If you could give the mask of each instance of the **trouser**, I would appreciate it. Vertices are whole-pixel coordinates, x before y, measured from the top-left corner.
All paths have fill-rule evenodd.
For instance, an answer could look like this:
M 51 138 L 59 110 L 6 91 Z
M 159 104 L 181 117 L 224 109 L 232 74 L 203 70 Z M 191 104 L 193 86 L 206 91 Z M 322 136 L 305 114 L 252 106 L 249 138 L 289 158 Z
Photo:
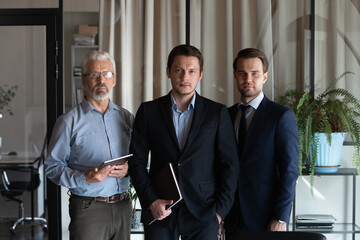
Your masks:
M 159 223 L 161 222 L 156 221 L 149 226 L 144 226 L 145 234 L 145 240 L 179 240 L 179 236 L 181 236 L 181 240 L 217 240 L 217 234 L 219 226 L 218 220 L 215 214 L 212 218 L 206 220 L 206 221 L 197 219 L 192 215 L 184 204 L 180 204 L 175 206 L 172 212 L 173 216 L 167 216 L 171 217 L 170 222 L 166 225 Z
M 70 222 L 69 226 L 70 236 L 70 240 L 110 240 L 108 239 L 117 240 L 130 240 L 131 222 L 131 210 L 132 208 L 130 199 L 128 196 L 120 201 L 113 203 L 99 202 L 92 200 L 83 199 L 78 197 L 70 196 L 69 205 Z

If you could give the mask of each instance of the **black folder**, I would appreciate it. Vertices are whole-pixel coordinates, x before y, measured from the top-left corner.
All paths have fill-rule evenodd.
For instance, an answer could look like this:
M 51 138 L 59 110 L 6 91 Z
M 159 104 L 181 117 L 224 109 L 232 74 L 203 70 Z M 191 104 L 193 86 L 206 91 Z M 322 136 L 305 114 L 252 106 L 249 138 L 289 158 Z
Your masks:
M 169 200 L 173 200 L 173 203 L 166 208 L 170 209 L 182 200 L 182 195 L 179 188 L 177 179 L 173 168 L 172 163 L 168 163 L 165 167 L 161 169 L 157 172 L 154 175 L 150 176 L 153 187 L 159 199 Z M 152 215 L 149 209 L 145 214 L 145 223 L 149 225 L 153 223 L 156 219 Z

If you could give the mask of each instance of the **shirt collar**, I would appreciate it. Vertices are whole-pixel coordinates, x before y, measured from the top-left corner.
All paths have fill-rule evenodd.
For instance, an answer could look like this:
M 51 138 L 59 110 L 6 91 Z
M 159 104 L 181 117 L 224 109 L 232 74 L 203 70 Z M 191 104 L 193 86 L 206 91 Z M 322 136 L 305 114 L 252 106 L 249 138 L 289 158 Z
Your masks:
M 82 102 L 81 103 L 81 107 L 84 111 L 86 115 L 89 111 L 95 110 L 94 106 L 84 98 Z M 109 99 L 109 102 L 108 106 L 107 111 L 116 110 L 120 111 L 119 107 L 110 100 L 112 99 Z
M 191 101 L 187 108 L 187 110 L 191 110 L 194 109 L 195 106 L 196 92 L 193 96 Z M 171 95 L 172 109 L 176 111 L 178 110 L 177 108 L 177 104 L 172 94 L 169 95 Z
M 264 93 L 261 91 L 259 95 L 251 101 L 250 101 L 248 105 L 249 105 L 256 110 L 260 104 L 264 97 Z M 239 108 L 241 106 L 239 105 L 244 105 L 241 101 L 238 105 Z

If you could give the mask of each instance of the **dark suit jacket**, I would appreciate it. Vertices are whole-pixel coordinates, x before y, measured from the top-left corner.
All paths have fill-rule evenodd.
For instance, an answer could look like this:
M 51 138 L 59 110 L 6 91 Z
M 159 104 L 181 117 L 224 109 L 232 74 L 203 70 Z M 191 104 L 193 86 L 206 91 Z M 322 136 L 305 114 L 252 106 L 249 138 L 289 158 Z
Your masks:
M 240 206 L 234 206 L 228 216 L 229 222 L 226 218 L 226 228 L 237 227 L 233 225 L 242 223 L 242 228 L 253 230 L 266 230 L 267 225 L 271 219 L 282 220 L 289 223 L 291 208 L 295 190 L 296 181 L 299 174 L 298 166 L 299 148 L 298 131 L 295 114 L 290 110 L 264 97 L 255 113 L 251 122 L 248 128 L 243 153 L 239 157 L 240 163 L 240 167 L 238 191 L 239 202 Z M 229 113 L 234 123 L 238 109 L 238 103 L 229 108 Z
M 143 210 L 148 208 L 151 203 L 158 199 L 150 180 L 150 175 L 162 168 L 170 162 L 175 166 L 180 189 L 185 203 L 190 212 L 196 217 L 203 220 L 214 220 L 216 211 L 223 219 L 230 209 L 233 203 L 238 176 L 239 167 L 238 156 L 232 153 L 237 151 L 236 139 L 229 114 L 225 106 L 202 97 L 197 94 L 195 104 L 193 119 L 188 137 L 182 152 L 180 152 L 173 122 L 171 106 L 171 98 L 170 93 L 168 95 L 140 105 L 135 118 L 130 148 L 130 152 L 134 154 L 133 158 L 129 161 L 129 171 Z M 151 154 L 151 161 L 149 174 L 146 168 L 149 150 Z

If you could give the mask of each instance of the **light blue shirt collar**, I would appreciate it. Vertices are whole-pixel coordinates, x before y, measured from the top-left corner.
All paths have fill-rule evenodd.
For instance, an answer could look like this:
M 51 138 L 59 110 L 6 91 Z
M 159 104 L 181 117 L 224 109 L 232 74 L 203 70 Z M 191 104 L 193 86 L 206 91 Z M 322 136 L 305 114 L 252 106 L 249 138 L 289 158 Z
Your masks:
M 250 101 L 248 105 L 249 105 L 256 110 L 259 106 L 264 97 L 264 93 L 261 91 L 259 95 L 251 101 Z M 240 101 L 238 105 L 238 107 L 241 105 L 245 105 Z
M 82 102 L 81 103 L 81 107 L 83 110 L 86 115 L 89 111 L 96 110 L 94 106 L 88 101 L 84 98 Z M 109 103 L 108 106 L 107 111 L 116 110 L 120 110 L 120 108 L 109 99 Z
M 195 93 L 192 98 L 192 99 L 187 108 L 187 110 L 191 110 L 194 109 L 195 105 L 196 93 Z M 176 111 L 178 111 L 176 100 L 174 98 L 172 94 L 169 95 L 171 95 L 172 109 Z

